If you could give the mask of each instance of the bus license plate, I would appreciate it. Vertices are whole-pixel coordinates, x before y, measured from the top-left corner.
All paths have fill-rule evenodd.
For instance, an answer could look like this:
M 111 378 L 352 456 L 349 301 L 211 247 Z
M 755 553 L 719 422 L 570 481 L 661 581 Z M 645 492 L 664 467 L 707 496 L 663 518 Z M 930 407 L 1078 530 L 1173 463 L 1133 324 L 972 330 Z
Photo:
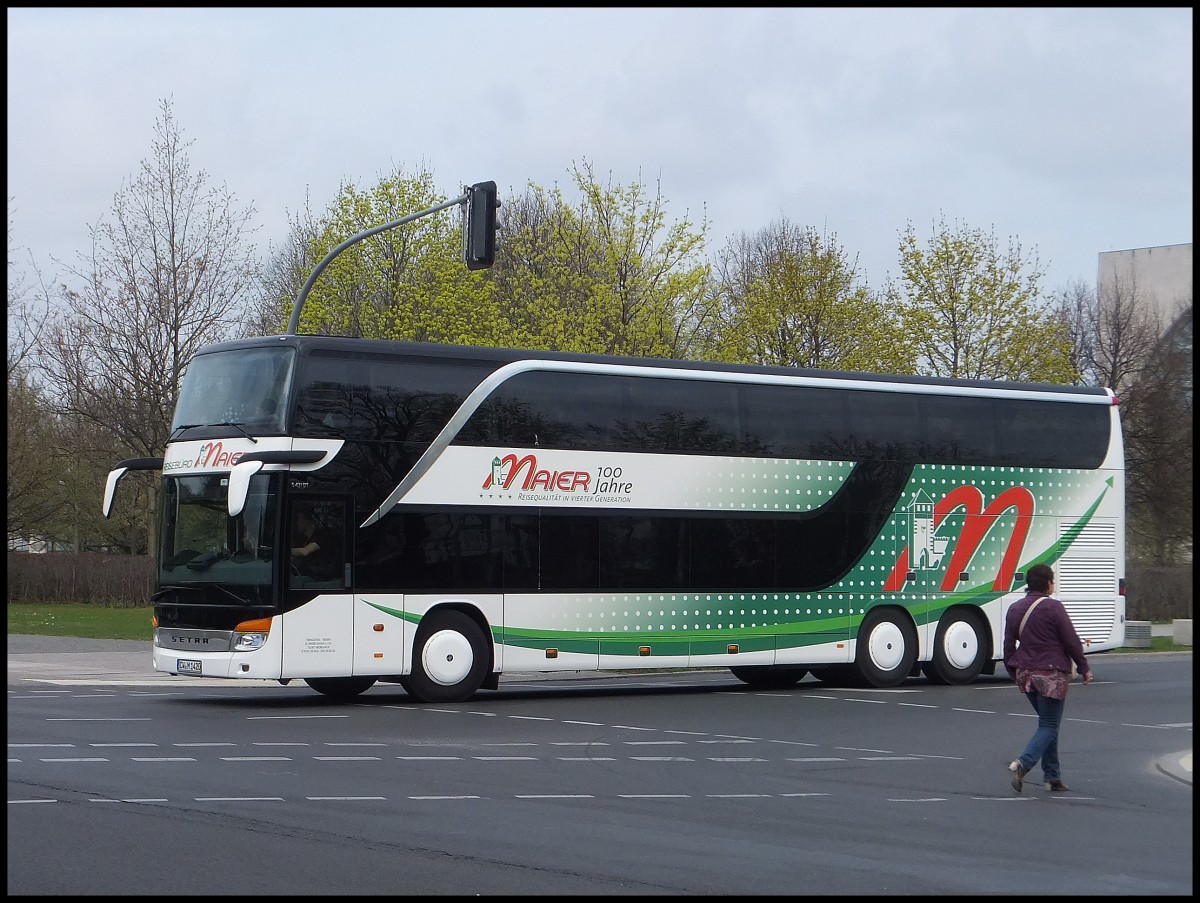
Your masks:
M 198 675 L 202 673 L 202 662 L 199 660 L 193 660 L 179 659 L 177 662 L 177 671 L 181 674 L 194 674 Z

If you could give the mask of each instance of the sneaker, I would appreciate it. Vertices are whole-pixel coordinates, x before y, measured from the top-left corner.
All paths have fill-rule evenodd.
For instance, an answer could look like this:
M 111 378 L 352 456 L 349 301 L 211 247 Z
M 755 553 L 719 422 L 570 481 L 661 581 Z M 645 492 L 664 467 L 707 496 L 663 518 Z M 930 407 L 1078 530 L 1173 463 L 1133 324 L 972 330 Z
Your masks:
M 1048 782 L 1046 785 L 1051 792 L 1063 792 L 1069 789 L 1067 785 L 1060 779 L 1056 779 Z
M 1012 774 L 1011 785 L 1016 793 L 1021 793 L 1023 788 L 1023 782 L 1026 770 L 1022 765 L 1019 760 L 1014 760 L 1008 764 L 1008 769 Z

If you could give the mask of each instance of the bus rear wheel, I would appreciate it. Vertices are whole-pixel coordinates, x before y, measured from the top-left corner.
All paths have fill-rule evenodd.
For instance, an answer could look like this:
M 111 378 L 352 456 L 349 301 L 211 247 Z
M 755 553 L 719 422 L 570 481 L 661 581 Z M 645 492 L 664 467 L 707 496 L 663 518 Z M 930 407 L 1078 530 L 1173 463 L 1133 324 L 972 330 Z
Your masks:
M 474 620 L 460 611 L 450 610 L 432 614 L 422 621 L 416 638 L 412 670 L 406 681 L 401 684 L 407 692 L 419 701 L 441 703 L 466 701 L 480 688 L 490 664 L 490 657 L 483 632 Z
M 932 683 L 946 685 L 959 685 L 969 683 L 982 671 L 986 658 L 990 653 L 990 645 L 986 640 L 986 626 L 977 612 L 970 609 L 958 609 L 947 612 L 940 621 L 936 632 L 932 660 L 922 666 L 922 671 Z
M 730 671 L 736 678 L 752 688 L 761 689 L 781 689 L 793 686 L 805 677 L 808 672 L 806 668 L 790 666 L 761 665 L 763 666 L 731 666 Z
M 858 632 L 855 662 L 857 669 L 869 686 L 884 688 L 899 686 L 911 673 L 915 665 L 918 653 L 917 638 L 915 628 L 905 614 L 896 609 L 874 608 L 864 618 Z
M 321 694 L 336 700 L 347 700 L 360 695 L 374 685 L 377 680 L 367 677 L 350 677 L 336 678 L 328 677 L 326 678 L 308 678 L 304 681 L 310 688 Z

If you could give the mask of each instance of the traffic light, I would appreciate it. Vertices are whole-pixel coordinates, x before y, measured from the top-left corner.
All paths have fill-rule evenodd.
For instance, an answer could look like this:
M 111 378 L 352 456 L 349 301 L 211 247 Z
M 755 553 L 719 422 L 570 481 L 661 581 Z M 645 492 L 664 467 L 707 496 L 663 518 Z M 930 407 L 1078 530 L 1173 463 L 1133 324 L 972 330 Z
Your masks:
M 468 190 L 463 230 L 463 246 L 464 262 L 469 270 L 489 268 L 494 262 L 497 213 L 500 204 L 495 181 L 487 181 L 471 185 Z

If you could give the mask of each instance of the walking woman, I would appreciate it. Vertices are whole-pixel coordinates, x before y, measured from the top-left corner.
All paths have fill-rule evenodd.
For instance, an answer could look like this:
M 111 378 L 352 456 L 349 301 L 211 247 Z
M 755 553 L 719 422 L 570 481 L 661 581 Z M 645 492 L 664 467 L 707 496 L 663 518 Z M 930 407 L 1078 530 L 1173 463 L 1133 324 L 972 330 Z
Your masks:
M 1007 671 L 1030 702 L 1038 717 L 1037 728 L 1022 754 L 1008 764 L 1013 789 L 1021 794 L 1025 776 L 1040 760 L 1046 788 L 1056 793 L 1069 790 L 1061 776 L 1058 748 L 1059 729 L 1063 716 L 1073 662 L 1086 685 L 1093 679 L 1080 639 L 1062 603 L 1051 597 L 1054 587 L 1054 571 L 1047 564 L 1035 564 L 1027 572 L 1027 594 L 1008 609 L 1005 626 L 1003 658 Z

